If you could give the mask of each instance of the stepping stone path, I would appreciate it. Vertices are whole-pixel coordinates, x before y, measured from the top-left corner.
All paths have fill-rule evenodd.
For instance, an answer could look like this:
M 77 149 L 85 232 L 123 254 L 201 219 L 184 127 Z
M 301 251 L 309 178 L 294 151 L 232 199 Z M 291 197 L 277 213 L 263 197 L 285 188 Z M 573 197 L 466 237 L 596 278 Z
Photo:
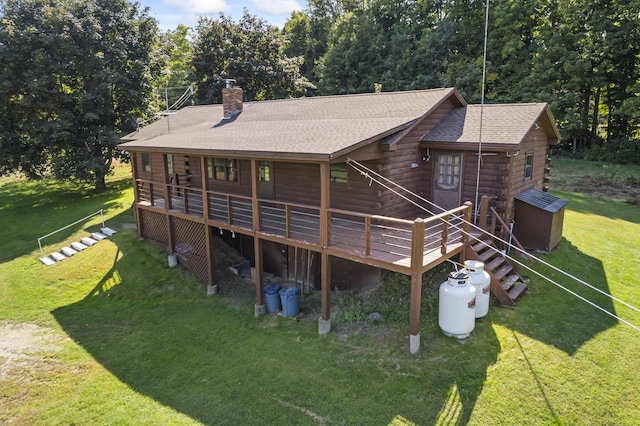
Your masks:
M 90 237 L 81 238 L 80 242 L 74 242 L 70 244 L 70 247 L 64 247 L 58 252 L 54 252 L 47 256 L 39 258 L 42 263 L 48 266 L 50 266 L 62 261 L 96 244 L 100 241 L 109 237 L 116 233 L 116 231 L 107 227 L 103 227 L 100 232 L 93 232 Z

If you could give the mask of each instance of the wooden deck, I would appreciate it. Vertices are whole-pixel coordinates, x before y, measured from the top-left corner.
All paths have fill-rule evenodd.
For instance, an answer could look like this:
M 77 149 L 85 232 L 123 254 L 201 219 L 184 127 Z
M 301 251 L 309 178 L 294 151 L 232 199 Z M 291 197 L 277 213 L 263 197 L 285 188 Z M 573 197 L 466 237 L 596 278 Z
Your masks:
M 327 209 L 327 245 L 322 245 L 320 207 L 278 202 L 273 200 L 258 200 L 258 229 L 254 229 L 253 200 L 249 197 L 210 191 L 204 192 L 200 189 L 170 185 L 155 188 L 152 182 L 137 180 L 139 207 L 164 210 L 167 214 L 184 215 L 212 226 L 312 250 L 323 251 L 330 255 L 386 269 L 408 274 L 417 269 L 424 271 L 463 251 L 468 244 L 469 226 L 471 207 L 466 205 L 439 215 L 413 220 L 386 217 L 333 209 Z M 421 265 L 412 265 L 414 247 L 423 252 Z M 167 195 L 170 202 L 166 203 Z

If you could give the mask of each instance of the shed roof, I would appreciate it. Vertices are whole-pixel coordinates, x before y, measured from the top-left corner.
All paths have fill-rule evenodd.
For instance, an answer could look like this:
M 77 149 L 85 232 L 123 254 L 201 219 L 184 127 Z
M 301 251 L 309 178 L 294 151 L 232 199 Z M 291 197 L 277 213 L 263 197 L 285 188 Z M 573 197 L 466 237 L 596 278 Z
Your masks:
M 427 114 L 450 97 L 458 105 L 465 105 L 464 99 L 452 88 L 428 90 L 351 95 L 330 96 L 244 103 L 243 111 L 231 119 L 223 120 L 223 107 L 219 104 L 185 108 L 122 138 L 121 149 L 175 152 L 233 153 L 236 157 L 272 156 L 309 159 L 314 158 L 331 159 L 347 153 L 365 144 L 392 134 Z
M 547 103 L 523 103 L 521 104 L 507 104 L 469 105 L 460 107 L 453 110 L 437 125 L 423 136 L 421 140 L 423 146 L 438 146 L 445 143 L 449 149 L 453 142 L 458 149 L 468 148 L 472 149 L 478 146 L 480 139 L 484 145 L 503 150 L 514 149 L 521 143 L 531 128 L 536 125 L 541 125 L 546 129 L 550 139 L 558 141 L 560 136 L 549 109 Z M 482 120 L 482 134 L 480 134 L 480 124 Z
M 536 189 L 530 189 L 515 196 L 515 199 L 521 201 L 545 211 L 552 213 L 555 213 L 559 211 L 568 204 L 568 201 Z

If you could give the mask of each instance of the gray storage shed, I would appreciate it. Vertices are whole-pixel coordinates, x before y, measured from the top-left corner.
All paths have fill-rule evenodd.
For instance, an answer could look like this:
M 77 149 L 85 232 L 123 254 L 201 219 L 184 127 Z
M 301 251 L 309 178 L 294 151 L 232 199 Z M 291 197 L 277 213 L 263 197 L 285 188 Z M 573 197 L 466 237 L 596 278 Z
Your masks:
M 555 248 L 562 238 L 564 214 L 564 209 L 568 201 L 536 189 L 530 189 L 515 196 L 515 215 L 513 232 L 515 236 L 526 249 L 537 250 L 548 252 Z

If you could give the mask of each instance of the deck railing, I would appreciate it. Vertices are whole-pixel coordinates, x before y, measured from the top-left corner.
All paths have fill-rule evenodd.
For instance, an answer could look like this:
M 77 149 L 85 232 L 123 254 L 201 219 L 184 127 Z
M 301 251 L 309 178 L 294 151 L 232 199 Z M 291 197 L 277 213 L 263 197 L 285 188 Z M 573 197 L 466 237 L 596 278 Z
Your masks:
M 424 254 L 430 253 L 447 255 L 451 247 L 456 247 L 468 241 L 471 206 L 465 205 L 442 214 L 420 219 L 420 227 L 415 227 L 416 221 L 328 208 L 328 247 L 366 257 L 385 259 L 393 258 L 404 259 L 411 258 L 412 247 L 422 247 Z M 251 197 L 230 194 L 171 184 L 163 185 L 143 180 L 137 180 L 139 203 L 200 217 L 205 217 L 205 204 L 209 220 L 227 225 L 254 231 L 254 215 Z M 259 199 L 258 206 L 259 232 L 310 244 L 317 245 L 321 242 L 320 207 L 287 202 Z M 166 205 L 165 197 L 170 201 Z
M 357 213 L 329 208 L 330 216 L 330 234 L 329 245 L 336 245 L 347 248 L 362 255 L 376 257 L 376 253 L 385 257 L 389 255 L 410 258 L 414 239 L 414 221 L 383 216 Z M 452 245 L 461 244 L 468 241 L 468 219 L 471 207 L 466 205 L 436 216 L 420 219 L 424 225 L 424 235 L 416 237 L 422 240 L 423 253 L 427 253 L 439 250 L 445 256 Z

